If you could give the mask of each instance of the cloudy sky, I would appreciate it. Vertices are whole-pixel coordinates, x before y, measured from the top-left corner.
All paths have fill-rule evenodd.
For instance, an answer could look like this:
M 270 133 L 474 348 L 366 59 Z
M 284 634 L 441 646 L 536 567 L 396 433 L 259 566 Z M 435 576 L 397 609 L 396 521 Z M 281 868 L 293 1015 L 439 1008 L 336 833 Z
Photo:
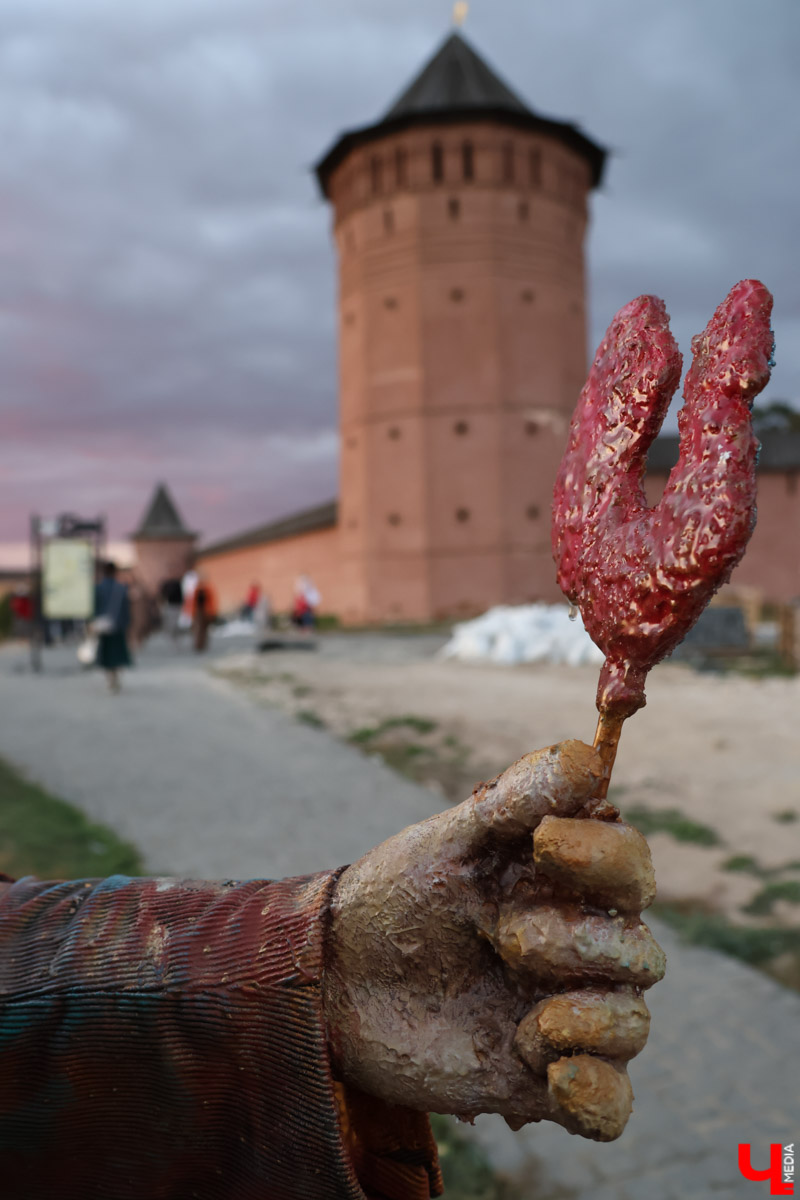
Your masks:
M 376 120 L 449 32 L 451 0 L 136 0 L 0 0 L 0 542 L 24 538 L 29 511 L 107 512 L 115 537 L 133 528 L 156 480 L 167 479 L 190 524 L 212 538 L 333 496 L 336 488 L 335 286 L 328 215 L 309 170 L 341 130 Z M 800 274 L 798 258 L 800 79 L 800 4 L 795 0 L 566 0 L 558 5 L 517 0 L 473 0 L 464 33 L 535 111 L 575 121 L 613 152 L 603 190 L 594 197 L 589 250 L 593 347 L 616 309 L 643 290 L 663 296 L 684 351 L 732 284 L 742 277 L 760 276 L 776 295 L 777 366 L 767 397 L 800 399 Z

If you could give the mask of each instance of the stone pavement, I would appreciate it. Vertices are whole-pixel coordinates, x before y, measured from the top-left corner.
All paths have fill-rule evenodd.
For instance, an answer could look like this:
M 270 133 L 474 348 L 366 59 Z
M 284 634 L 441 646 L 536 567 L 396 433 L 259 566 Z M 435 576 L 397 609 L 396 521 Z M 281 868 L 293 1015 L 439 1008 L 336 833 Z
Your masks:
M 439 809 L 440 800 L 324 733 L 295 723 L 280 712 L 255 707 L 227 685 L 211 677 L 189 653 L 176 654 L 155 640 L 127 678 L 122 696 L 109 697 L 98 674 L 76 672 L 71 651 L 53 650 L 45 656 L 45 675 L 32 677 L 19 650 L 0 652 L 0 753 L 40 782 L 137 844 L 152 872 L 214 877 L 266 877 L 317 870 L 348 862 L 390 833 Z M 497 1118 L 479 1118 L 475 1131 L 497 1165 L 528 1182 L 535 1200 L 744 1200 L 769 1195 L 768 1184 L 743 1181 L 737 1171 L 737 1142 L 751 1142 L 754 1166 L 767 1166 L 769 1142 L 799 1141 L 800 997 L 740 964 L 715 953 L 681 946 L 669 930 L 652 920 L 652 928 L 669 955 L 666 979 L 647 995 L 654 1019 L 649 1044 L 630 1069 L 636 1095 L 635 1112 L 621 1140 L 602 1146 L 570 1136 L 554 1125 L 533 1126 L 514 1135 Z

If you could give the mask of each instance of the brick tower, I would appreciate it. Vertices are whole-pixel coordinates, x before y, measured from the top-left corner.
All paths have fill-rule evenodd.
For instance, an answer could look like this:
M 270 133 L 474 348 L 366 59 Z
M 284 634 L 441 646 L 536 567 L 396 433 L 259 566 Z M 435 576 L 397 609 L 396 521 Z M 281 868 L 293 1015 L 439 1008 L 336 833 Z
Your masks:
M 135 566 L 142 582 L 147 589 L 155 594 L 166 579 L 180 577 L 184 574 L 193 556 L 194 548 L 198 535 L 187 528 L 167 487 L 162 483 L 157 486 L 136 531 L 130 535 L 135 551 Z
M 504 84 L 460 35 L 455 32 L 378 123 L 343 134 L 317 166 L 320 187 L 333 206 L 339 269 L 340 410 L 341 442 L 339 527 L 343 591 L 353 600 L 343 619 L 377 621 L 425 620 L 480 612 L 492 604 L 559 598 L 549 544 L 549 513 L 553 482 L 571 413 L 586 374 L 584 241 L 588 192 L 601 181 L 605 152 L 574 126 L 536 115 Z

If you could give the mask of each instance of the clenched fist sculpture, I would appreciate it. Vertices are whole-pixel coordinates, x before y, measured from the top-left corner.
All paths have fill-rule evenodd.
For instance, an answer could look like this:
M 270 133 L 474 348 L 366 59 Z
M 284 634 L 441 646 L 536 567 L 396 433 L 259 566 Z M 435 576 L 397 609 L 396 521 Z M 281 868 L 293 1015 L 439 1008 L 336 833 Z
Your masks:
M 547 1118 L 589 1138 L 608 1140 L 620 1135 L 632 1107 L 626 1064 L 645 1044 L 649 1017 L 640 993 L 663 976 L 664 956 L 639 918 L 655 892 L 645 839 L 626 824 L 589 819 L 585 810 L 603 770 L 595 750 L 575 741 L 524 757 L 464 803 L 399 833 L 344 870 L 291 880 L 208 883 L 123 878 L 63 883 L 0 882 L 0 1175 L 6 1200 L 140 1200 L 144 1196 L 168 1200 L 423 1200 L 441 1193 L 441 1181 L 426 1113 L 501 1113 L 513 1128 Z
M 330 963 L 325 979 L 325 1008 L 334 1066 L 342 1078 L 391 1103 L 470 1118 L 482 1112 L 500 1112 L 513 1127 L 548 1118 L 589 1137 L 607 1141 L 620 1134 L 630 1113 L 632 1096 L 624 1065 L 644 1046 L 650 1019 L 639 993 L 663 976 L 664 956 L 638 915 L 655 896 L 652 869 L 645 840 L 631 826 L 576 819 L 603 771 L 595 752 L 579 742 L 569 742 L 525 757 L 461 805 L 406 830 L 379 846 L 343 874 L 334 897 Z

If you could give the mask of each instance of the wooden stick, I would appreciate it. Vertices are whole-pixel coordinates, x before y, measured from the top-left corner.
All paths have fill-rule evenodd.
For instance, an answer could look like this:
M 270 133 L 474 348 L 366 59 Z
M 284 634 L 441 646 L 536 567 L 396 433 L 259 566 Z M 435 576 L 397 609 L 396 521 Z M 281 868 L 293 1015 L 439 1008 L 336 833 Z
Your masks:
M 605 800 L 607 796 L 611 774 L 615 760 L 622 727 L 625 717 L 617 715 L 613 715 L 600 711 L 593 747 L 598 750 L 604 765 L 604 772 L 595 796 L 597 800 Z

